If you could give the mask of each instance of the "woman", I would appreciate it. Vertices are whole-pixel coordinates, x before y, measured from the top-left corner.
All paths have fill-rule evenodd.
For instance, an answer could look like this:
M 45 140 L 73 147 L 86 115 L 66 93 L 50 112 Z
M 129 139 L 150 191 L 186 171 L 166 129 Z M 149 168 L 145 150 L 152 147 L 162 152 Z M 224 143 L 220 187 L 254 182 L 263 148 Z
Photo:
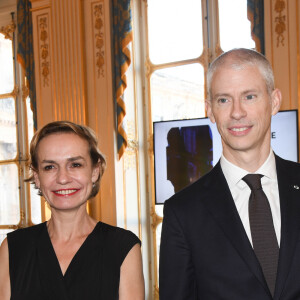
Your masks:
M 131 232 L 96 221 L 89 216 L 86 210 L 87 200 L 96 195 L 99 189 L 99 183 L 104 171 L 106 163 L 97 146 L 97 141 L 93 133 L 89 128 L 65 121 L 50 123 L 38 131 L 34 136 L 30 145 L 31 165 L 32 175 L 28 180 L 34 183 L 40 194 L 44 196 L 51 210 L 51 216 L 50 220 L 41 224 L 9 233 L 0 248 L 0 300 L 33 300 L 37 299 L 74 300 L 144 299 L 144 283 L 139 239 Z

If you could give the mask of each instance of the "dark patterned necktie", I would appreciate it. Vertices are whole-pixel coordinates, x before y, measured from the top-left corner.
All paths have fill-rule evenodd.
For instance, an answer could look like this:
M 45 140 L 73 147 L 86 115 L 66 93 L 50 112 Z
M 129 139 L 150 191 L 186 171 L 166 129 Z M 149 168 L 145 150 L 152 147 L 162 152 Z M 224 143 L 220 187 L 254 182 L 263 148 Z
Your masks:
M 276 280 L 279 251 L 279 248 L 274 227 L 272 215 L 269 202 L 261 186 L 261 178 L 264 175 L 256 174 L 248 174 L 243 179 L 251 189 L 251 192 L 249 200 L 249 217 L 252 240 L 254 251 L 259 261 L 269 288 L 272 295 L 274 295 Z

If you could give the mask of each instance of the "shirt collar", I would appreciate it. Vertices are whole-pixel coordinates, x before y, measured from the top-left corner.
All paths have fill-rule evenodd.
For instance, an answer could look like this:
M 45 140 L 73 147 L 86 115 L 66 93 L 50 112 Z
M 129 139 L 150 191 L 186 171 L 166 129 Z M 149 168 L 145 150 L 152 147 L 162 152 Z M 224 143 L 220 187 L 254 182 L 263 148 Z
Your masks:
M 230 162 L 225 158 L 223 154 L 222 155 L 220 161 L 221 167 L 230 189 L 238 183 L 245 175 L 249 174 L 249 172 L 241 168 Z M 253 173 L 256 173 L 261 174 L 268 178 L 272 180 L 274 179 L 277 180 L 276 169 L 275 155 L 274 155 L 272 148 L 268 157 L 261 167 L 256 171 Z

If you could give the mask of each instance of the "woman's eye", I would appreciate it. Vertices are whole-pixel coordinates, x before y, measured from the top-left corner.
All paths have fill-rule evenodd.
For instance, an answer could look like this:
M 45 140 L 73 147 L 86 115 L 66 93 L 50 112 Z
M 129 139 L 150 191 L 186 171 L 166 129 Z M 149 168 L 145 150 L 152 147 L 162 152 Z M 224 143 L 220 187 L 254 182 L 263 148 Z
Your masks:
M 43 168 L 45 169 L 43 170 L 48 171 L 54 168 L 54 166 L 52 165 L 48 165 Z
M 83 165 L 79 163 L 72 163 L 72 167 L 75 168 L 81 167 Z

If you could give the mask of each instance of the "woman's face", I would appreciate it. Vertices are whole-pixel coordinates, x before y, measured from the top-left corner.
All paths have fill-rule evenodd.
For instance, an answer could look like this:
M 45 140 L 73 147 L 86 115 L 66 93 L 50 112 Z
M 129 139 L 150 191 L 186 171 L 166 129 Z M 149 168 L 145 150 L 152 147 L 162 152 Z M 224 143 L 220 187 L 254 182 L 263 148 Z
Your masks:
M 87 200 L 91 193 L 93 184 L 98 179 L 99 173 L 99 166 L 93 168 L 89 150 L 89 146 L 87 141 L 72 133 L 55 133 L 43 138 L 38 145 L 37 152 L 38 169 L 34 174 L 35 181 L 36 185 L 40 190 L 52 209 L 61 210 L 72 210 L 81 207 Z

